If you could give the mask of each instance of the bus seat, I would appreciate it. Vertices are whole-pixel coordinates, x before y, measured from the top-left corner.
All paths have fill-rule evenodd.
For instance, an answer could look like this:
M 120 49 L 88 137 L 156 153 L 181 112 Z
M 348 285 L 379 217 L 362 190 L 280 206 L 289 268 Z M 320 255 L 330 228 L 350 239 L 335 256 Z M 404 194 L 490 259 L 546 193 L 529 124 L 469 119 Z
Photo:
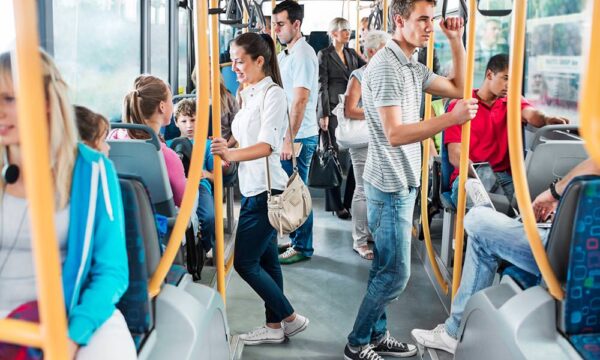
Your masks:
M 577 201 L 570 204 L 569 213 L 574 215 L 572 219 L 572 230 L 566 238 L 571 239 L 568 243 L 568 252 L 563 252 L 563 258 L 552 267 L 558 268 L 557 275 L 562 284 L 564 280 L 565 298 L 561 304 L 559 315 L 559 329 L 567 335 L 580 354 L 587 359 L 600 359 L 600 349 L 599 345 L 600 333 L 600 233 L 600 177 L 594 176 L 579 177 L 572 182 L 570 191 L 577 191 Z M 562 250 L 564 246 L 548 248 L 552 255 L 552 259 L 557 259 L 557 252 Z M 566 253 L 568 253 L 568 263 L 565 264 Z M 564 232 L 564 228 L 559 231 Z
M 231 66 L 229 66 L 221 68 L 221 72 L 222 78 L 226 88 L 228 89 L 230 93 L 235 95 L 237 92 L 239 85 L 236 74 L 234 72 Z
M 153 327 L 153 317 L 152 308 L 148 293 L 148 285 L 149 275 L 145 247 L 145 241 L 141 217 L 145 215 L 140 208 L 140 201 L 133 186 L 134 180 L 119 178 L 123 202 L 129 272 L 129 287 L 116 306 L 124 316 L 138 350 L 146 335 Z M 154 246 L 158 250 L 158 245 L 155 241 Z
M 539 285 L 540 281 L 541 281 L 541 277 L 530 273 L 514 265 L 507 266 L 502 272 L 500 276 L 508 276 L 512 278 L 522 289 L 527 289 L 534 286 Z
M 329 46 L 330 42 L 330 40 L 328 35 L 326 31 L 312 31 L 309 36 L 307 41 L 310 46 L 315 50 L 315 53 L 317 53 L 321 50 Z
M 109 157 L 114 163 L 118 173 L 139 176 L 150 192 L 152 202 L 157 212 L 162 215 L 171 218 L 176 216 L 176 210 L 166 168 L 165 162 L 161 152 L 161 146 L 158 138 L 152 129 L 144 125 L 124 124 L 111 124 L 112 128 L 121 128 L 142 130 L 148 133 L 151 138 L 144 140 L 112 140 L 108 141 L 110 148 Z
M 532 141 L 529 148 L 532 152 L 539 145 L 545 143 L 549 141 L 558 140 L 576 140 L 580 141 L 582 140 L 579 135 L 579 126 L 572 124 L 568 124 L 566 125 L 550 125 L 544 126 L 536 130 Z
M 538 142 L 537 144 L 527 156 L 526 163 L 526 171 L 528 183 L 532 200 L 548 188 L 549 184 L 555 179 L 564 177 L 571 169 L 588 157 L 582 140 L 550 140 L 545 142 Z M 538 141 L 534 139 L 534 142 Z

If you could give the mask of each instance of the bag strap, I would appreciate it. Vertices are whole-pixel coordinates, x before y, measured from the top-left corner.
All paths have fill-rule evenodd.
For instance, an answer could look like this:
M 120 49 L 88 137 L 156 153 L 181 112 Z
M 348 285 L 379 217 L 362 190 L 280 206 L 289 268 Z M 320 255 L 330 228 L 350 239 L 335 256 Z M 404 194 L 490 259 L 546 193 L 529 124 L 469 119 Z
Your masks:
M 294 150 L 293 146 L 294 142 L 294 138 L 293 131 L 291 127 L 291 121 L 286 103 L 286 113 L 288 120 L 288 126 L 290 133 L 291 137 L 292 149 L 292 162 L 294 171 L 297 171 L 297 161 Z M 260 110 L 260 114 L 261 122 L 263 117 L 264 111 L 264 105 L 268 91 L 273 87 L 278 87 L 279 85 L 275 83 L 271 83 L 265 90 L 263 99 Z M 269 156 L 265 157 L 266 163 L 267 181 L 268 191 L 268 196 L 271 197 L 271 179 L 269 161 L 268 162 Z

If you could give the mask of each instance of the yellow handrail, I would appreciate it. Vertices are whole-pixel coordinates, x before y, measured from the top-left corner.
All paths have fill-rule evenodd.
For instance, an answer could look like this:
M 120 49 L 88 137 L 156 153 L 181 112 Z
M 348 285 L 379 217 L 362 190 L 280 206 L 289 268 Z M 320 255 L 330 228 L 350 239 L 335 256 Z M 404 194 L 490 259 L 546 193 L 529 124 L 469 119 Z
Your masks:
M 509 71 L 510 75 L 508 91 L 508 127 L 510 160 L 515 192 L 526 234 L 531 246 L 534 257 L 551 295 L 560 301 L 565 296 L 552 269 L 543 244 L 538 233 L 536 222 L 531 203 L 531 198 L 527 182 L 523 157 L 521 99 L 523 72 L 523 59 L 525 43 L 525 36 L 527 0 L 518 0 L 513 3 L 513 23 Z
M 428 206 L 429 168 L 430 146 L 431 139 L 427 138 L 422 142 L 423 150 L 423 161 L 421 185 L 421 216 L 422 228 L 428 257 L 432 267 L 434 275 L 444 294 L 447 294 L 449 287 L 441 272 L 438 264 L 436 260 L 432 244 L 429 225 Z M 434 34 L 432 31 L 427 48 L 427 67 L 432 70 L 433 67 Z M 426 93 L 425 98 L 425 108 L 424 121 L 431 119 L 431 94 Z
M 359 55 L 360 53 L 360 35 L 361 29 L 360 24 L 361 26 L 360 19 L 360 0 L 356 0 L 356 23 L 355 44 L 355 50 Z
M 276 46 L 277 42 L 276 38 L 275 27 L 271 24 L 270 24 L 271 28 L 271 34 L 270 34 Z M 271 0 L 271 22 L 275 21 L 274 20 L 274 17 L 273 10 L 276 6 L 276 0 Z
M 224 247 L 223 213 L 223 184 L 222 161 L 221 157 L 215 155 L 214 160 L 214 200 L 215 222 L 215 256 L 217 272 L 217 288 L 222 297 L 224 302 L 226 301 Z M 221 107 L 220 84 L 220 68 L 218 64 L 219 54 L 219 31 L 218 14 L 215 14 L 210 17 L 211 37 L 212 79 L 212 131 L 215 138 L 221 137 Z M 210 0 L 211 8 L 218 8 L 218 0 Z
M 48 127 L 39 48 L 39 40 L 37 30 L 37 7 L 33 0 L 13 0 L 16 32 L 16 61 L 13 67 L 16 71 L 15 79 L 19 82 L 16 87 L 17 107 L 19 116 L 20 142 L 23 159 L 23 173 L 28 175 L 24 178 L 28 201 L 31 224 L 33 253 L 37 283 L 38 306 L 40 319 L 40 325 L 18 320 L 0 320 L 0 340 L 27 346 L 42 347 L 46 359 L 63 359 L 67 357 L 67 324 L 60 270 L 60 265 L 54 218 L 54 195 L 53 182 L 48 164 L 50 164 Z M 33 132 L 23 130 L 36 128 Z
M 248 32 L 249 20 L 249 15 L 247 10 L 244 6 L 243 8 L 243 24 L 246 24 L 247 26 L 243 28 L 242 33 L 244 33 Z
M 459 177 L 454 181 L 459 181 L 458 188 L 458 199 L 455 230 L 455 247 L 452 292 L 452 298 L 454 298 L 460 284 L 462 269 L 464 226 L 464 217 L 466 209 L 466 200 L 465 185 L 468 175 L 469 153 L 471 126 L 470 121 L 462 125 L 461 134 L 461 148 L 459 172 Z M 476 15 L 476 7 L 475 0 L 469 0 L 469 11 L 467 31 L 467 42 L 466 51 L 467 53 L 465 79 L 463 99 L 472 99 L 474 63 L 475 35 Z
M 388 0 L 383 0 L 383 12 L 382 16 L 383 26 L 383 31 L 388 32 L 388 24 L 389 18 L 388 20 L 389 15 L 389 11 Z
M 596 2 L 591 2 L 593 6 L 591 24 L 591 34 L 587 49 L 588 53 L 587 63 L 580 96 L 580 131 L 582 136 L 585 141 L 584 145 L 588 153 L 598 166 L 600 166 L 600 135 L 600 101 L 600 70 L 597 66 L 600 56 L 600 49 L 597 45 L 600 40 L 600 5 Z
M 199 1 L 196 10 L 197 25 L 196 30 L 196 57 L 198 66 L 197 77 L 198 90 L 196 118 L 196 130 L 194 136 L 194 143 L 188 176 L 179 212 L 166 249 L 152 278 L 149 285 L 149 293 L 152 298 L 159 294 L 161 286 L 172 264 L 181 245 L 183 237 L 191 216 L 198 189 L 204 163 L 204 154 L 208 132 L 209 92 L 209 68 L 207 27 L 208 7 L 207 1 Z
M 221 63 L 220 66 L 222 68 L 228 67 L 232 65 L 232 62 L 224 62 L 226 63 Z

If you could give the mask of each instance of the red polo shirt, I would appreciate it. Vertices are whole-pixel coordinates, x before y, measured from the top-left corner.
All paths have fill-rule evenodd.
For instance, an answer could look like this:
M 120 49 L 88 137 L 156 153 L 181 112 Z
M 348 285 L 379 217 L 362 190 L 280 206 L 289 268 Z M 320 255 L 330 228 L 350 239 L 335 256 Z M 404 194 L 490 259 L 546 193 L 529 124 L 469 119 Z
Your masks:
M 508 148 L 507 119 L 507 97 L 497 99 L 491 107 L 482 102 L 477 95 L 478 89 L 474 89 L 472 97 L 479 100 L 479 107 L 476 116 L 471 122 L 470 153 L 469 159 L 474 162 L 488 162 L 491 166 L 494 172 L 510 171 L 510 164 Z M 461 142 L 461 126 L 456 125 L 446 129 L 444 136 L 444 145 Z M 521 98 L 521 110 L 532 105 L 526 100 Z M 450 179 L 451 184 L 459 173 L 459 169 L 455 168 Z M 448 113 L 452 110 L 455 105 L 455 100 L 448 106 Z

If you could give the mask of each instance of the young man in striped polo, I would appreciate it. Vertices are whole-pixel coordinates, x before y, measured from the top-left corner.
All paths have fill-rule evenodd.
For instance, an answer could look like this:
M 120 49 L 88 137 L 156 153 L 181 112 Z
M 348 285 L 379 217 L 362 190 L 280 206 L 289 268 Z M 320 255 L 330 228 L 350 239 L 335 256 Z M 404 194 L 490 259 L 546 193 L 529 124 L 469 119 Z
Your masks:
M 417 190 L 420 185 L 421 153 L 420 141 L 430 137 L 450 126 L 464 123 L 474 117 L 477 111 L 477 100 L 459 100 L 453 111 L 422 123 L 419 114 L 422 91 L 452 99 L 462 97 L 465 69 L 465 54 L 462 42 L 463 20 L 459 18 L 448 18 L 440 25 L 448 39 L 452 50 L 454 78 L 447 78 L 435 75 L 423 65 L 416 62 L 412 56 L 416 49 L 425 46 L 434 28 L 433 18 L 436 0 L 394 0 L 391 7 L 395 29 L 392 40 L 373 57 L 364 74 L 362 86 L 363 103 L 369 130 L 369 151 L 364 176 L 368 208 L 368 222 L 375 241 L 374 256 L 367 289 L 344 351 L 345 360 L 363 359 L 383 360 L 382 356 L 408 357 L 416 354 L 416 346 L 396 341 L 387 330 L 385 309 L 388 303 L 400 295 L 406 286 L 410 275 L 410 249 L 412 218 Z

